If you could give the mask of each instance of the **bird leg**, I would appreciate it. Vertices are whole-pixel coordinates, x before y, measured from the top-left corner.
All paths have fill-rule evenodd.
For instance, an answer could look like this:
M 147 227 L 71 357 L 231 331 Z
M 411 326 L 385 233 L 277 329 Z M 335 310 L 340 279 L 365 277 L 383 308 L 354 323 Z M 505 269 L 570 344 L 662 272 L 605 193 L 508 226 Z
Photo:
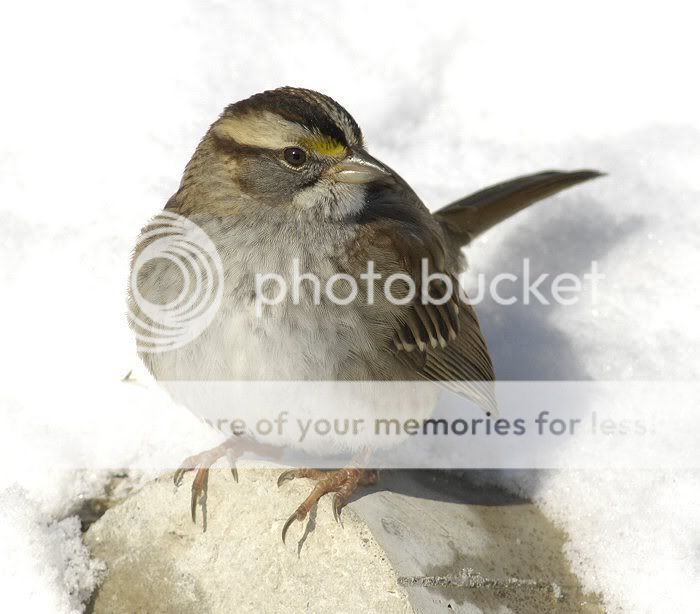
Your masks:
M 191 486 L 191 513 L 192 521 L 196 523 L 196 509 L 198 502 L 202 508 L 203 522 L 203 531 L 206 531 L 206 501 L 208 486 L 209 470 L 216 461 L 225 456 L 227 457 L 231 466 L 231 472 L 234 479 L 238 483 L 238 472 L 236 466 L 236 460 L 242 456 L 246 451 L 277 457 L 281 455 L 280 447 L 258 442 L 248 436 L 238 436 L 226 440 L 218 446 L 186 458 L 174 474 L 173 478 L 176 488 L 181 485 L 185 474 L 190 471 L 198 469 Z
M 282 539 L 284 543 L 287 531 L 294 520 L 302 521 L 322 496 L 331 492 L 335 493 L 333 500 L 333 511 L 336 521 L 340 522 L 340 514 L 342 509 L 348 502 L 353 493 L 358 487 L 376 484 L 378 480 L 378 470 L 352 468 L 346 468 L 330 471 L 324 471 L 316 469 L 294 469 L 283 472 L 278 479 L 278 486 L 295 478 L 308 478 L 318 481 L 310 494 L 284 524 L 282 531 Z

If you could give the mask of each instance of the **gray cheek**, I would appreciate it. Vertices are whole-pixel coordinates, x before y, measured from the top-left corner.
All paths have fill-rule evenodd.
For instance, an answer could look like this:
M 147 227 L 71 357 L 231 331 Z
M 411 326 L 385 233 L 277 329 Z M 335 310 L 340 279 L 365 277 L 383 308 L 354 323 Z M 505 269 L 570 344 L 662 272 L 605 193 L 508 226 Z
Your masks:
M 272 199 L 276 201 L 290 202 L 298 191 L 316 181 L 320 175 L 321 169 L 311 167 L 300 171 L 296 171 L 283 167 L 275 160 L 263 158 L 258 158 L 253 160 L 248 160 L 241 165 L 240 178 L 243 189 L 250 194 Z

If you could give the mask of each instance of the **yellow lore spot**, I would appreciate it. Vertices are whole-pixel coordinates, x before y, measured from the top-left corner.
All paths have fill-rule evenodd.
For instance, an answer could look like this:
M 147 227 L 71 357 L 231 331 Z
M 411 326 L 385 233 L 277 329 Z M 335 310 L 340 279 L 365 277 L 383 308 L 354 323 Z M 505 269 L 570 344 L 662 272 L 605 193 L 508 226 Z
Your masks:
M 342 157 L 346 155 L 346 147 L 331 137 L 323 136 L 306 139 L 302 144 L 308 149 L 320 155 L 324 155 L 338 157 Z

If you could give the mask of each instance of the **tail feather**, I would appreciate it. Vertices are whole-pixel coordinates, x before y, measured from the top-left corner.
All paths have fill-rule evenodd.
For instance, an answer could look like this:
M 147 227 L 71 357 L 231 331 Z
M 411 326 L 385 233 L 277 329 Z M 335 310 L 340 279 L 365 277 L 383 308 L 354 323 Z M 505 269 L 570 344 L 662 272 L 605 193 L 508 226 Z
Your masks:
M 547 171 L 516 178 L 486 188 L 452 203 L 432 214 L 459 244 L 466 244 L 488 229 L 534 203 L 576 184 L 605 175 L 595 170 L 578 170 L 573 172 Z

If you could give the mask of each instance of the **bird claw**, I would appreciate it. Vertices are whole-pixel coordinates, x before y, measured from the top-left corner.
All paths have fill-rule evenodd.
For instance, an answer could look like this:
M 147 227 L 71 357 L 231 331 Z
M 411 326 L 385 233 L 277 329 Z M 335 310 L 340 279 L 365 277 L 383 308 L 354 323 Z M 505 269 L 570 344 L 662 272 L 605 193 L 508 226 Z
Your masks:
M 175 487 L 177 487 L 181 486 L 184 476 L 187 470 L 182 470 L 184 469 L 180 468 L 174 473 L 173 479 Z
M 173 475 L 173 481 L 176 487 L 181 486 L 185 474 L 196 469 L 198 470 L 192 483 L 191 490 L 190 510 L 193 523 L 196 523 L 196 510 L 198 503 L 202 509 L 203 532 L 207 530 L 207 522 L 206 503 L 208 487 L 209 469 L 216 460 L 228 453 L 228 444 L 226 443 L 215 448 L 187 458 L 183 462 Z M 231 470 L 234 480 L 238 483 L 238 475 L 235 464 L 231 461 Z
M 196 508 L 198 503 L 201 503 L 203 511 L 203 518 L 204 530 L 206 530 L 205 502 L 208 485 L 208 480 L 209 468 L 199 468 L 192 483 L 190 508 L 192 521 L 196 524 Z M 196 466 L 196 459 L 189 456 L 175 472 L 173 476 L 173 481 L 176 487 L 180 487 L 183 481 L 184 475 L 189 472 L 194 470 Z
M 196 524 L 196 511 L 197 503 L 200 503 L 202 508 L 203 522 L 203 531 L 206 531 L 206 499 L 208 488 L 209 468 L 200 468 L 197 473 L 192 483 L 191 492 L 191 511 L 192 521 Z
M 349 468 L 329 472 L 313 469 L 292 469 L 284 471 L 278 478 L 278 486 L 297 477 L 304 477 L 317 480 L 317 484 L 311 493 L 290 517 L 286 521 L 282 530 L 282 541 L 285 542 L 287 532 L 294 520 L 302 521 L 322 496 L 331 492 L 335 492 L 332 503 L 334 519 L 342 526 L 341 512 L 358 486 L 375 484 L 377 480 L 377 472 L 373 470 Z
M 193 490 L 191 498 L 191 518 L 193 523 L 196 524 L 196 514 L 197 496 Z
M 282 532 L 282 540 L 284 545 L 286 542 L 286 535 L 288 530 L 292 523 L 296 520 L 303 521 L 306 515 L 301 506 L 288 518 L 283 527 Z
M 280 487 L 284 483 L 292 480 L 297 477 L 297 470 L 292 469 L 282 472 L 278 478 L 277 482 L 277 486 Z
M 228 449 L 226 452 L 226 456 L 230 467 L 231 474 L 235 482 L 238 483 L 239 479 L 238 472 L 236 465 L 237 456 L 234 450 Z
M 343 526 L 341 518 L 341 512 L 346 502 L 340 495 L 336 493 L 333 499 L 333 511 L 334 517 L 337 523 Z
M 195 457 L 188 457 L 175 472 L 173 476 L 173 480 L 176 487 L 181 486 L 185 474 L 193 470 L 196 466 L 196 461 Z
M 235 482 L 239 481 L 238 470 L 236 466 L 236 461 L 244 452 L 249 450 L 270 455 L 280 454 L 280 447 L 256 442 L 249 437 L 240 436 L 235 438 L 229 438 L 220 445 L 187 458 L 173 474 L 173 481 L 176 487 L 181 486 L 185 474 L 196 469 L 197 473 L 192 483 L 192 491 L 190 505 L 192 521 L 196 522 L 196 506 L 201 504 L 203 520 L 203 532 L 207 527 L 207 519 L 206 504 L 208 485 L 209 469 L 217 460 L 225 456 L 228 460 L 232 477 Z

